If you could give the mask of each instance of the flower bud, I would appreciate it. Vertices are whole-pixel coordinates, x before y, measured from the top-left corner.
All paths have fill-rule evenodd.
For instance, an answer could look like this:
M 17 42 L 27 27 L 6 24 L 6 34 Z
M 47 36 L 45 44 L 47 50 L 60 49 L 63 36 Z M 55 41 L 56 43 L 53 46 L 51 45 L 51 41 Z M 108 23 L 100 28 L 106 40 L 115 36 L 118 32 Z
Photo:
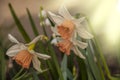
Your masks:
M 51 24 L 48 18 L 45 19 L 45 24 L 48 26 L 52 25 Z
M 45 10 L 42 10 L 41 13 L 44 18 L 48 17 L 47 16 L 47 15 Z

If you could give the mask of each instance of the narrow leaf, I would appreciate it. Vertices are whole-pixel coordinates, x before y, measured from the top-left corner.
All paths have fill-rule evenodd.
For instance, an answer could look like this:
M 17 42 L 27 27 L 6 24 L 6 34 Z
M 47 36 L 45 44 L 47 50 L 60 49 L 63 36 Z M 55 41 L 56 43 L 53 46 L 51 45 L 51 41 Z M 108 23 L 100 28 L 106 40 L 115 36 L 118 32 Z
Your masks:
M 31 26 L 35 36 L 38 36 L 39 34 L 37 30 L 37 28 L 32 17 L 30 12 L 28 8 L 26 9 L 27 11 L 27 15 L 28 13 L 29 20 L 31 24 Z
M 30 42 L 30 39 L 28 35 L 24 29 L 23 26 L 17 16 L 11 4 L 9 3 L 8 5 L 12 15 L 17 26 L 22 35 L 26 42 Z
M 79 65 L 80 70 L 80 74 L 79 72 L 81 79 L 82 80 L 87 80 L 88 76 L 87 78 L 88 74 L 87 76 L 87 69 L 86 71 L 87 68 L 85 64 L 84 60 L 78 57 L 77 56 L 77 61 Z
M 65 80 L 67 80 L 67 57 L 65 53 L 63 59 L 61 63 L 61 68 L 64 79 Z

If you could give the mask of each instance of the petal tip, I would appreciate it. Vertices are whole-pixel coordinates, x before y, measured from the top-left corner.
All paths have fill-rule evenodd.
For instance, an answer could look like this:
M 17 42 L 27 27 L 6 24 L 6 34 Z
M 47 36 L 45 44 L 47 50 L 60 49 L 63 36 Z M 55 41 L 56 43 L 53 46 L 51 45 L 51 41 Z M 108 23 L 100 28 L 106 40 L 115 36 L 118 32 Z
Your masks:
M 12 34 L 8 34 L 8 38 L 11 42 L 18 43 L 19 43 L 16 38 L 11 35 Z

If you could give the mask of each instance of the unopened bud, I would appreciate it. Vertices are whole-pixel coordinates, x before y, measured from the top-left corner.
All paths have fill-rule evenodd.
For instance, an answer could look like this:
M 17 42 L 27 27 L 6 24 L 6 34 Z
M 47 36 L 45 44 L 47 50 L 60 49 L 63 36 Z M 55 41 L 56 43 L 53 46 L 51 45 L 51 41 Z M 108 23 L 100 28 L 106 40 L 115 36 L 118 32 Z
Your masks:
M 44 18 L 48 17 L 47 16 L 47 15 L 45 10 L 42 10 L 41 13 Z
M 52 25 L 51 24 L 48 18 L 45 19 L 45 24 L 48 26 Z

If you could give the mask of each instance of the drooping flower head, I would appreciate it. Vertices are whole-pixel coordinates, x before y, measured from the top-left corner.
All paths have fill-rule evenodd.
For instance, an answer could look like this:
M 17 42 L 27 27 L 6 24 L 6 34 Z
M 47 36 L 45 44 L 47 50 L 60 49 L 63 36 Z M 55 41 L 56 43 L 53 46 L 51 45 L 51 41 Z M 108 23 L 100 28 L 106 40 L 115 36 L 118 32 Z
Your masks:
M 41 35 L 38 36 L 29 43 L 27 44 L 21 43 L 15 38 L 10 34 L 9 33 L 8 37 L 11 42 L 12 42 L 16 44 L 14 45 L 8 49 L 8 51 L 6 53 L 7 55 L 13 58 L 13 61 L 14 59 L 16 63 L 20 65 L 24 68 L 28 68 L 27 69 L 30 67 L 31 61 L 33 63 L 33 67 L 38 71 L 42 71 L 40 67 L 40 63 L 41 64 L 38 58 L 45 60 L 49 59 L 51 57 L 49 56 L 44 54 L 38 53 L 33 50 L 35 46 L 35 43 L 39 40 L 43 39 L 43 37 L 45 36 Z
M 66 10 L 65 6 L 61 6 L 61 7 L 58 12 L 60 14 L 58 15 L 57 15 L 51 12 L 48 12 L 49 15 L 51 20 L 55 23 L 55 27 L 51 27 L 51 28 L 53 32 L 53 34 L 61 36 L 60 37 L 59 39 L 55 37 L 53 41 L 51 42 L 56 41 L 57 41 L 57 44 L 55 44 L 59 47 L 60 51 L 61 51 L 67 54 L 68 55 L 70 54 L 70 50 L 72 50 L 77 53 L 74 53 L 82 58 L 86 58 L 85 57 L 81 55 L 81 53 L 78 48 L 78 47 L 84 49 L 87 47 L 87 43 L 83 42 L 82 42 L 78 40 L 77 39 L 78 36 L 84 39 L 90 39 L 94 37 L 90 34 L 90 33 L 86 31 L 83 24 L 81 24 L 85 19 L 85 17 L 79 18 L 80 19 L 75 19 L 75 18 L 71 16 L 67 9 Z

